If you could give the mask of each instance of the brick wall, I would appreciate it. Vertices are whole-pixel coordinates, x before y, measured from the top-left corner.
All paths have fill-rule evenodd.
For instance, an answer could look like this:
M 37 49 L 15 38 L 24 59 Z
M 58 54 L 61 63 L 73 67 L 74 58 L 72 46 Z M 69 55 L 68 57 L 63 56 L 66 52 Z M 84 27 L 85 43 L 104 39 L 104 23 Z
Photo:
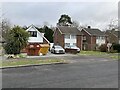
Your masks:
M 53 37 L 54 42 L 53 40 L 54 44 L 57 44 L 63 47 L 64 49 L 64 34 L 61 34 L 59 30 L 58 29 L 57 27 L 54 33 L 54 39 Z
M 83 30 L 81 31 L 84 35 L 85 37 L 86 35 L 86 39 L 83 43 L 83 48 L 85 44 L 86 50 L 94 50 L 95 49 L 96 41 L 96 36 L 92 36 L 88 34 L 88 33 Z
M 90 50 L 95 50 L 96 44 L 96 36 L 91 36 L 91 41 Z
M 82 51 L 82 36 L 81 35 L 77 35 L 77 47 L 79 47 Z

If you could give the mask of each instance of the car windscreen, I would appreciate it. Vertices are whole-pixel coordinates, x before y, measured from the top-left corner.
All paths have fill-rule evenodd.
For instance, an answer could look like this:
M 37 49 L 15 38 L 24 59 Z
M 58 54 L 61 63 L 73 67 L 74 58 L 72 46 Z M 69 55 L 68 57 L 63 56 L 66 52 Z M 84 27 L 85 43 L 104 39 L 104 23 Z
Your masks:
M 55 46 L 55 48 L 60 48 L 61 49 L 63 47 L 59 46 Z
M 70 47 L 76 48 L 76 46 L 72 45 Z

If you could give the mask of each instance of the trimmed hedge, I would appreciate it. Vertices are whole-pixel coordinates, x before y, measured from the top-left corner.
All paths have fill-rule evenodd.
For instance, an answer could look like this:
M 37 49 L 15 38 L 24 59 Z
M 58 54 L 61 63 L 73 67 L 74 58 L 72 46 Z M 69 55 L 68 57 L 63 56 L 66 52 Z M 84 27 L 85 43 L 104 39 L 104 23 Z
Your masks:
M 113 44 L 112 46 L 114 51 L 115 50 L 118 52 L 120 52 L 120 44 Z

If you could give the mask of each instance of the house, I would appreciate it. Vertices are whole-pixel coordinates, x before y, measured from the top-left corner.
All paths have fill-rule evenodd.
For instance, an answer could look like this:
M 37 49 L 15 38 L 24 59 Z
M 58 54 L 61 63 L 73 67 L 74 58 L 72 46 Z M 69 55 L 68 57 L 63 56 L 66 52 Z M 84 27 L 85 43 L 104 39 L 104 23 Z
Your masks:
M 27 47 L 23 50 L 21 50 L 27 52 L 28 55 L 38 55 L 38 53 L 40 49 L 40 44 L 49 44 L 50 42 L 44 37 L 44 33 L 39 32 L 35 27 L 34 25 L 30 25 L 28 29 L 25 31 L 29 32 L 30 36 L 28 40 L 28 44 Z
M 84 28 L 80 31 L 84 34 L 83 37 L 83 50 L 94 50 L 98 49 L 99 46 L 103 44 L 106 44 L 106 38 L 107 36 L 103 33 L 105 32 L 100 31 L 102 30 L 91 28 L 89 25 L 88 28 Z
M 120 45 L 120 31 L 118 29 L 114 29 L 112 30 L 106 30 L 105 34 L 109 37 L 107 37 L 107 42 L 112 43 L 110 44 L 114 43 L 118 43 L 117 44 L 119 43 Z
M 54 31 L 54 39 L 53 37 L 54 41 L 54 44 L 58 44 L 64 48 L 69 45 L 75 45 L 81 49 L 82 47 L 82 34 L 76 27 L 66 26 L 57 26 L 55 30 Z

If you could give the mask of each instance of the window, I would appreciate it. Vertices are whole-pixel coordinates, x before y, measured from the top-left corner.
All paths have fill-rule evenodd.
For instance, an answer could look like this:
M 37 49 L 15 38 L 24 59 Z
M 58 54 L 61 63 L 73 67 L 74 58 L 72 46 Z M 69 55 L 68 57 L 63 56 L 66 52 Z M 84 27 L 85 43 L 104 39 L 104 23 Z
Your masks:
M 95 38 L 98 39 L 102 39 L 102 40 L 106 38 L 103 36 L 99 36 Z
M 86 36 L 83 36 L 83 40 L 86 40 Z
M 32 37 L 37 37 L 37 31 L 29 31 L 29 33 L 31 36 Z
M 65 43 L 65 47 L 66 47 L 70 46 L 70 43 Z
M 71 39 L 76 39 L 76 35 L 71 35 Z
M 72 44 L 76 46 L 76 43 L 74 43 Z
M 101 39 L 105 39 L 105 37 L 101 37 Z
M 99 36 L 97 37 L 96 38 L 96 39 L 100 39 L 100 36 Z
M 65 35 L 65 39 L 70 39 L 70 35 Z

